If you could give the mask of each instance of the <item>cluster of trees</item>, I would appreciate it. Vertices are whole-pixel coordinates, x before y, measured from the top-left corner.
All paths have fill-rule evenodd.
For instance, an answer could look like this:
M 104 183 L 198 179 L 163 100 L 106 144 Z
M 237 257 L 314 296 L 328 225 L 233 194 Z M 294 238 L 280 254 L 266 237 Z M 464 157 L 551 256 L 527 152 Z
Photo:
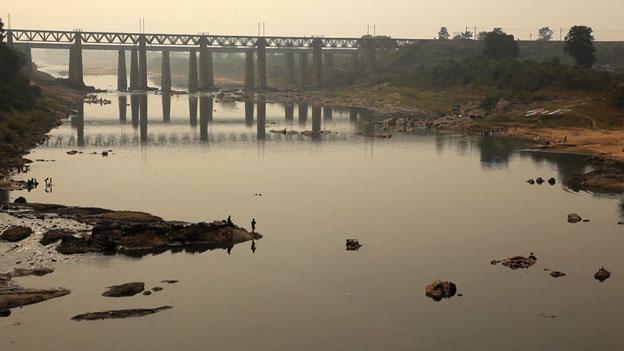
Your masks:
M 0 111 L 14 109 L 24 109 L 30 106 L 40 93 L 39 87 L 31 86 L 28 76 L 24 74 L 22 69 L 27 62 L 24 55 L 12 49 L 4 42 L 6 36 L 2 20 L 0 18 Z
M 593 28 L 585 26 L 573 26 L 566 36 L 565 41 L 564 52 L 573 58 L 579 66 L 588 67 L 592 67 L 597 59 L 595 54 L 596 50 L 594 43 Z M 519 57 L 519 46 L 513 35 L 507 34 L 500 28 L 495 28 L 490 32 L 481 32 L 477 34 L 477 39 L 484 42 L 482 52 L 484 56 L 492 59 L 515 58 Z M 550 41 L 553 37 L 553 31 L 548 27 L 539 28 L 539 32 L 538 41 Z M 474 32 L 468 31 L 460 33 L 455 35 L 454 39 L 473 39 Z M 438 40 L 447 40 L 451 37 L 446 27 L 442 27 L 438 34 Z

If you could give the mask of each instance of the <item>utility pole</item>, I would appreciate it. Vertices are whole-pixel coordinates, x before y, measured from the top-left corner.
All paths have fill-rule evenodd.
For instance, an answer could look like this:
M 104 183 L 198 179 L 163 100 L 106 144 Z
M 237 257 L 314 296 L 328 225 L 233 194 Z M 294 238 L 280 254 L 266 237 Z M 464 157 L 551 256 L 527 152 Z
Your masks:
M 261 35 L 261 23 L 259 22 L 257 23 L 258 27 L 258 37 L 262 36 Z
M 561 27 L 560 30 L 560 41 L 563 41 L 562 32 L 563 34 L 563 30 Z
M 373 24 L 373 37 L 376 37 L 376 24 Z
M 265 22 L 262 22 L 262 35 L 263 37 L 266 36 L 266 29 Z

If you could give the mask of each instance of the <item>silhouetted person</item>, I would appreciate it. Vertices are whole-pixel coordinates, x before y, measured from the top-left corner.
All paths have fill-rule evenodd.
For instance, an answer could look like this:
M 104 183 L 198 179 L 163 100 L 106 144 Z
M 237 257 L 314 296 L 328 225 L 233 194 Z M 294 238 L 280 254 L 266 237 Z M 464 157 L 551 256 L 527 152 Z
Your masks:
M 229 246 L 227 249 L 228 256 L 229 255 L 231 254 L 231 249 L 232 251 L 233 246 Z
M 252 233 L 255 233 L 256 223 L 256 222 L 255 218 L 253 218 L 251 223 L 252 229 Z
M 228 226 L 233 226 L 233 223 L 231 219 L 231 215 L 230 214 L 227 218 L 227 222 Z

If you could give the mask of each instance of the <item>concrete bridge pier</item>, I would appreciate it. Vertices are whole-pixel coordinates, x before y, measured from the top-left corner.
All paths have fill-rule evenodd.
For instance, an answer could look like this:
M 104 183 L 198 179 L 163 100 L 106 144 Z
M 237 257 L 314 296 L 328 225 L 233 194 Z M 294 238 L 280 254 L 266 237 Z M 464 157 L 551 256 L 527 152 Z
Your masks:
M 23 72 L 29 76 L 31 76 L 34 72 L 35 71 L 34 66 L 32 59 L 32 52 L 31 47 L 27 46 L 22 48 L 24 49 L 19 50 L 24 54 L 26 59 L 26 63 L 22 69 Z
M 131 50 L 130 75 L 130 89 L 131 91 L 135 91 L 139 89 L 139 72 L 138 53 L 137 48 L 132 48 Z
M 145 91 L 148 89 L 147 68 L 147 56 L 146 37 L 142 35 L 139 38 L 139 71 L 140 75 L 139 80 L 139 89 Z
M 324 107 L 323 110 L 323 118 L 326 120 L 331 120 L 333 117 L 333 109 L 330 107 Z
M 188 89 L 190 93 L 194 93 L 198 91 L 198 85 L 197 62 L 197 58 L 195 49 L 189 52 L 189 58 L 188 81 Z
M 254 58 L 254 54 L 253 50 L 247 50 L 245 53 L 245 62 L 244 83 L 245 89 L 249 91 L 253 90 L 255 87 L 255 79 Z
M 365 44 L 365 48 L 366 66 L 367 73 L 371 74 L 375 72 L 377 68 L 376 51 L 376 46 L 374 42 L 374 41 L 369 39 Z
M 12 32 L 11 30 L 7 30 L 6 33 L 6 42 L 9 47 L 12 47 L 13 45 L 13 39 Z
M 266 101 L 264 96 L 259 96 L 257 104 L 257 139 L 262 140 L 266 139 Z
M 196 126 L 197 124 L 197 119 L 198 101 L 197 96 L 189 96 L 189 109 L 190 125 L 192 126 Z
M 299 87 L 304 87 L 308 86 L 309 82 L 308 77 L 308 53 L 304 51 L 303 51 L 299 53 L 299 83 Z
M 321 89 L 323 86 L 323 45 L 322 40 L 316 38 L 313 42 L 313 53 L 312 76 L 312 86 L 317 89 Z
M 161 91 L 167 95 L 171 92 L 171 73 L 170 56 L 170 52 L 167 50 L 162 51 L 161 82 Z
M 257 49 L 257 58 L 256 62 L 257 66 L 257 86 L 258 90 L 266 90 L 267 86 L 267 74 L 266 70 L 267 66 L 266 57 L 266 46 L 267 42 L 264 38 L 260 38 L 256 43 Z
M 80 33 L 75 32 L 74 37 L 74 43 L 70 50 L 70 58 L 69 77 L 69 81 L 74 84 L 81 86 L 84 86 L 83 71 L 82 48 L 82 41 Z
M 254 115 L 254 103 L 250 101 L 246 101 L 245 104 L 245 125 L 249 127 L 253 125 Z
M 285 54 L 286 56 L 286 63 L 287 69 L 288 85 L 291 86 L 295 86 L 297 82 L 296 80 L 295 65 L 294 53 L 291 49 Z
M 118 72 L 117 83 L 118 91 L 123 92 L 127 91 L 128 86 L 127 85 L 127 78 L 126 59 L 125 50 L 118 50 Z
M 210 91 L 214 90 L 214 77 L 213 64 L 212 49 L 208 48 L 208 41 L 206 37 L 200 37 L 200 46 L 199 69 L 199 91 Z

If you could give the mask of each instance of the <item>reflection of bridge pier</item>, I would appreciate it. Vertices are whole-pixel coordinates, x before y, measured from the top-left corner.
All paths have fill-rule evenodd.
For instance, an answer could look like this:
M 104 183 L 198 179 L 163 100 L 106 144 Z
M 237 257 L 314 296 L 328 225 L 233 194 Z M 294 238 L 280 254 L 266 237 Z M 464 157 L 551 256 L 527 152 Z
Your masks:
M 357 122 L 358 118 L 358 113 L 357 109 L 353 108 L 352 107 L 349 111 L 349 118 L 350 122 Z
M 123 95 L 119 95 L 118 99 L 119 105 L 119 119 L 120 123 L 124 124 L 126 123 L 127 115 L 127 96 Z
M 251 101 L 245 101 L 245 125 L 249 127 L 253 126 L 254 114 L 254 103 Z
M 300 125 L 305 126 L 307 121 L 308 113 L 308 104 L 304 102 L 302 102 L 298 104 L 298 121 Z
M 136 129 L 139 125 L 139 120 L 140 100 L 139 95 L 135 94 L 131 94 L 131 112 L 132 126 Z
M 312 109 L 312 138 L 317 140 L 320 139 L 321 131 L 321 107 L 319 106 L 313 106 Z
M 76 107 L 77 113 L 74 117 L 74 123 L 76 127 L 77 131 L 77 144 L 80 148 L 85 146 L 84 127 L 84 102 L 80 102 L 82 103 L 78 103 Z
M 140 94 L 140 140 L 141 144 L 147 144 L 148 113 L 148 94 Z
M 189 96 L 189 109 L 190 125 L 192 126 L 196 126 L 197 124 L 197 118 L 198 100 L 197 96 Z
M 264 96 L 258 97 L 257 108 L 257 139 L 262 140 L 266 139 L 266 101 Z
M 163 118 L 163 122 L 165 123 L 169 123 L 171 119 L 171 94 L 165 92 L 165 93 L 162 94 L 162 100 Z
M 331 120 L 333 117 L 333 111 L 332 107 L 324 107 L 323 110 L 323 118 L 326 120 Z
M 204 142 L 208 142 L 208 123 L 212 122 L 213 112 L 213 100 L 212 96 L 201 96 L 199 102 L 200 106 L 199 111 L 200 109 L 200 140 Z
M 284 106 L 285 112 L 285 120 L 288 121 L 293 121 L 294 117 L 294 103 L 290 102 L 286 102 Z

